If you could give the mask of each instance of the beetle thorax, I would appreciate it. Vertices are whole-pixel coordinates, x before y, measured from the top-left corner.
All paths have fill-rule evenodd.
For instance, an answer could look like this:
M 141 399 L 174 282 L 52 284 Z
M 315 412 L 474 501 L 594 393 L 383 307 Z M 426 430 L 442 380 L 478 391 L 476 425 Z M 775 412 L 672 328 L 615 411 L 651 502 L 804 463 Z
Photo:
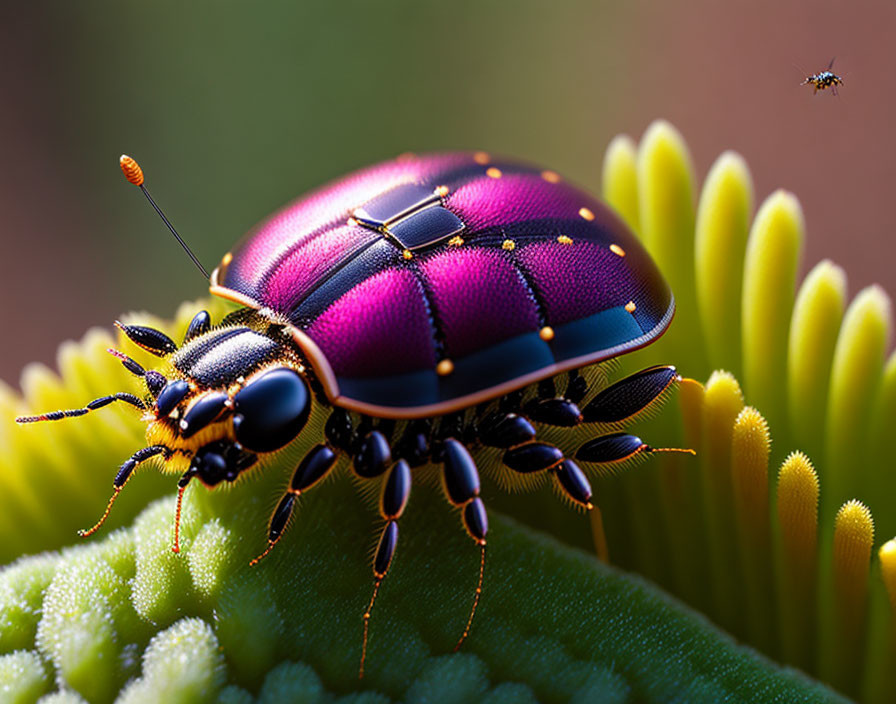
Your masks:
M 150 444 L 166 447 L 166 470 L 191 473 L 208 486 L 236 479 L 239 474 L 256 463 L 258 455 L 280 449 L 298 435 L 307 420 L 312 402 L 306 366 L 288 334 L 282 334 L 283 328 L 254 314 L 243 317 L 239 324 L 226 324 L 195 337 L 169 357 L 170 373 L 147 413 L 147 438 Z

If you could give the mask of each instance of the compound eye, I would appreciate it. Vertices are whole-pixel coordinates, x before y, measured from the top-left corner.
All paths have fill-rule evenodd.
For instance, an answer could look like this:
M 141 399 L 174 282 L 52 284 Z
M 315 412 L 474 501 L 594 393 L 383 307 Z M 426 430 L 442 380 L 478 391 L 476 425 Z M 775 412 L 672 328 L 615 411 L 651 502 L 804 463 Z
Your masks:
M 284 446 L 297 436 L 307 421 L 310 411 L 311 403 L 309 391 L 302 377 L 292 369 L 282 367 L 267 372 L 251 382 L 235 395 L 233 424 L 237 441 L 245 447 L 256 452 L 269 452 Z

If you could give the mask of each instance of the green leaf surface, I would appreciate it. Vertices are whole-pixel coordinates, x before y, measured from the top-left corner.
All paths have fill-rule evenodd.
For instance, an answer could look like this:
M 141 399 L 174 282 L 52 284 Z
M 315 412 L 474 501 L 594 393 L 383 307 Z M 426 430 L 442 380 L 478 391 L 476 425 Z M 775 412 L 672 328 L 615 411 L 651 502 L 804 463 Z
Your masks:
M 703 619 L 644 582 L 493 513 L 483 598 L 471 635 L 459 654 L 451 651 L 467 616 L 475 585 L 479 553 L 436 488 L 419 485 L 401 525 L 402 535 L 393 569 L 382 586 L 371 622 L 367 677 L 357 680 L 363 611 L 373 585 L 367 558 L 374 534 L 375 513 L 344 476 L 310 493 L 295 524 L 269 557 L 253 569 L 247 561 L 262 548 L 269 499 L 283 479 L 272 466 L 255 485 L 243 484 L 228 492 L 187 491 L 182 554 L 170 552 L 174 498 L 160 500 L 148 507 L 131 527 L 53 557 L 25 558 L 0 572 L 2 643 L 19 646 L 37 636 L 36 647 L 7 654 L 0 661 L 0 687 L 28 702 L 51 688 L 51 673 L 89 702 L 162 702 L 243 701 L 321 701 L 352 695 L 347 701 L 379 702 L 546 701 L 834 701 L 836 696 L 794 672 L 781 669 L 723 635 Z

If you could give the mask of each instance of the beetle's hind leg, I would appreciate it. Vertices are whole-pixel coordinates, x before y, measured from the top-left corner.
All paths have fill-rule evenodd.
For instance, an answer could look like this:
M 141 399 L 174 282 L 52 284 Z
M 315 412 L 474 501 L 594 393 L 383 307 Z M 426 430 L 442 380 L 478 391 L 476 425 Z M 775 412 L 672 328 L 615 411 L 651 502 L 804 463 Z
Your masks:
M 673 366 L 656 366 L 639 371 L 601 390 L 586 405 L 580 406 L 589 392 L 587 380 L 575 371 L 569 373 L 565 390 L 559 395 L 554 379 L 546 379 L 539 383 L 535 396 L 521 407 L 518 413 L 504 409 L 486 416 L 480 423 L 479 438 L 484 445 L 504 449 L 502 464 L 523 477 L 549 472 L 566 497 L 576 505 L 590 511 L 597 510 L 592 502 L 593 491 L 587 477 L 579 466 L 580 462 L 596 463 L 604 467 L 617 467 L 641 454 L 655 451 L 635 436 L 622 433 L 602 435 L 583 444 L 576 453 L 574 460 L 565 457 L 561 449 L 550 443 L 535 440 L 536 424 L 562 428 L 594 423 L 612 428 L 621 426 L 656 407 L 680 378 Z M 598 538 L 596 547 L 599 556 L 606 561 L 608 556 L 605 540 Z
M 646 368 L 616 382 L 598 393 L 594 397 L 582 410 L 583 423 L 600 423 L 610 425 L 621 424 L 631 420 L 656 407 L 681 380 L 674 366 L 663 365 Z
M 589 390 L 587 380 L 575 370 L 568 373 L 566 387 L 562 394 L 558 393 L 554 378 L 549 378 L 539 382 L 535 396 L 522 407 L 522 411 L 532 422 L 559 427 L 574 427 L 584 423 L 618 424 L 632 419 L 655 406 L 680 379 L 675 367 L 666 365 L 647 368 L 622 379 L 604 389 L 595 395 L 587 405 L 580 407 Z
M 563 394 L 557 394 L 555 380 L 551 378 L 545 379 L 538 383 L 536 396 L 524 405 L 523 409 L 527 417 L 536 422 L 555 426 L 572 427 L 580 424 L 583 420 L 582 412 L 578 405 L 587 394 L 588 388 L 586 379 L 579 375 L 577 371 L 569 372 L 567 387 Z
M 662 365 L 647 368 L 628 376 L 599 392 L 582 410 L 583 423 L 595 423 L 610 428 L 620 428 L 637 418 L 649 415 L 681 380 L 674 366 Z M 655 452 L 683 452 L 694 454 L 693 450 L 672 448 L 654 448 L 644 443 L 637 436 L 622 432 L 615 432 L 598 436 L 582 444 L 576 452 L 575 458 L 581 462 L 598 464 L 607 467 L 617 467 L 644 454 Z
M 574 370 L 569 373 L 566 390 L 563 395 L 558 395 L 553 380 L 549 379 L 539 383 L 537 396 L 525 405 L 525 414 L 506 409 L 518 407 L 519 403 L 505 403 L 496 411 L 487 415 L 479 422 L 478 439 L 484 445 L 505 450 L 502 460 L 504 465 L 519 475 L 529 476 L 546 471 L 552 474 L 559 487 L 569 499 L 587 510 L 593 509 L 591 487 L 585 475 L 574 462 L 564 457 L 562 450 L 548 443 L 535 442 L 536 429 L 530 419 L 549 425 L 572 426 L 582 423 L 582 414 L 577 405 L 588 394 L 587 380 Z

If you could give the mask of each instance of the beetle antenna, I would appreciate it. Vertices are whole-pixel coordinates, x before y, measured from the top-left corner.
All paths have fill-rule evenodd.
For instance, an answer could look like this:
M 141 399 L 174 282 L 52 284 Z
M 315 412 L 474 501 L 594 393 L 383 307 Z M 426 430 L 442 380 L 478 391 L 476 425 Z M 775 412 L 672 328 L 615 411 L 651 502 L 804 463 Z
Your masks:
M 142 170 L 138 163 L 132 157 L 125 155 L 121 155 L 120 160 L 120 166 L 127 180 L 131 183 L 139 187 L 151 205 L 203 275 L 208 280 L 209 274 L 186 243 L 177 232 L 163 212 L 155 202 L 146 188 L 144 184 L 144 175 Z

